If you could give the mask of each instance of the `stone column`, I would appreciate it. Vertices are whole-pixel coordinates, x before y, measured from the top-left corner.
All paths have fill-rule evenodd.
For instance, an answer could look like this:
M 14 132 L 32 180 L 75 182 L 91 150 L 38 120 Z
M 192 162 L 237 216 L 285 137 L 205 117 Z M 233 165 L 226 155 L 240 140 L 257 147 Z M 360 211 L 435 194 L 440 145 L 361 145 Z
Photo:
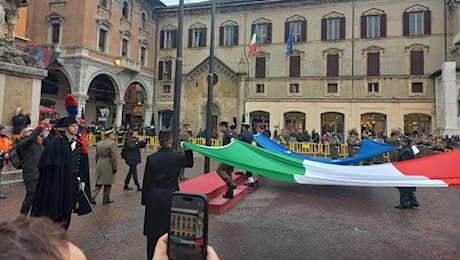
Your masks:
M 115 101 L 116 107 L 116 116 L 115 125 L 116 127 L 120 127 L 122 124 L 122 119 L 123 113 L 122 115 L 123 109 L 123 105 L 126 103 L 122 100 L 117 100 Z
M 458 134 L 459 129 L 458 120 L 458 112 L 459 92 L 457 88 L 456 79 L 456 62 L 444 62 L 442 66 L 442 86 L 440 90 L 441 92 L 439 95 L 439 100 L 436 100 L 437 107 L 437 111 L 436 115 L 443 118 L 439 118 L 438 121 L 441 125 L 439 126 L 442 134 L 444 135 L 446 134 L 450 135 L 454 134 Z
M 153 105 L 149 104 L 148 104 L 144 106 L 145 111 L 144 116 L 144 128 L 145 126 L 149 126 L 151 125 L 151 121 Z
M 85 117 L 86 115 L 86 101 L 88 100 L 89 96 L 84 94 L 72 94 L 75 98 L 78 103 L 78 113 L 77 117 L 80 118 L 82 118 L 82 111 L 85 110 Z

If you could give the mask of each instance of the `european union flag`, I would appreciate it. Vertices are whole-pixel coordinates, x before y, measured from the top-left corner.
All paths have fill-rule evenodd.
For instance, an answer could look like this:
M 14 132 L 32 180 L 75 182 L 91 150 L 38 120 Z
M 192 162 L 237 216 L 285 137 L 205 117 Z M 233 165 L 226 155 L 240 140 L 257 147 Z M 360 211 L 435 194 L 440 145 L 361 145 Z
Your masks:
M 293 44 L 294 38 L 293 40 L 294 28 L 293 23 L 290 24 L 290 28 L 287 44 L 287 55 L 290 56 L 292 55 L 293 51 Z

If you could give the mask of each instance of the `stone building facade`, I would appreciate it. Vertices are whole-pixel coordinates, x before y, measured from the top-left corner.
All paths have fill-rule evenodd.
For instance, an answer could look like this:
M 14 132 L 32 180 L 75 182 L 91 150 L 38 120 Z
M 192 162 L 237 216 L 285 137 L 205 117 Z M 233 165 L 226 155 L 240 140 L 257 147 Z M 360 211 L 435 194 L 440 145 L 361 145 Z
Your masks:
M 454 59 L 452 53 L 452 40 L 458 26 L 457 9 L 458 1 L 450 0 L 447 6 L 440 0 L 393 0 L 317 1 L 313 0 L 229 1 L 217 0 L 215 40 L 215 59 L 214 72 L 217 78 L 213 91 L 213 125 L 222 120 L 231 121 L 234 117 L 255 127 L 264 123 L 274 132 L 283 128 L 295 131 L 338 132 L 343 141 L 351 128 L 389 133 L 392 128 L 401 128 L 405 133 L 444 134 L 458 134 L 458 90 L 454 63 L 450 79 L 443 78 L 443 67 Z M 181 121 L 191 122 L 193 130 L 206 126 L 207 79 L 209 64 L 209 49 L 211 30 L 211 6 L 209 2 L 189 4 L 184 8 Z M 167 118 L 173 107 L 174 70 L 177 45 L 178 6 L 160 8 L 156 10 L 159 35 L 157 39 L 157 62 L 154 112 L 160 116 L 160 124 L 163 113 Z M 248 58 L 248 47 L 255 27 L 259 42 L 255 53 Z M 290 32 L 293 40 L 291 55 L 287 50 Z M 451 90 L 456 92 L 452 101 L 442 100 L 452 96 Z M 442 118 L 436 118 L 442 110 Z
M 155 33 L 156 26 L 153 14 L 154 7 L 164 4 L 155 0 L 84 0 L 77 1 L 62 0 L 47 0 L 43 1 L 31 1 L 28 8 L 27 37 L 31 39 L 30 47 L 41 47 L 53 50 L 60 53 L 59 58 L 48 67 L 48 76 L 43 82 L 41 100 L 41 105 L 55 107 L 60 113 L 65 115 L 63 96 L 71 92 L 75 96 L 87 121 L 93 121 L 107 127 L 114 125 L 118 126 L 125 122 L 138 123 L 144 125 L 150 124 L 152 112 L 154 81 Z M 101 112 L 109 110 L 108 118 Z

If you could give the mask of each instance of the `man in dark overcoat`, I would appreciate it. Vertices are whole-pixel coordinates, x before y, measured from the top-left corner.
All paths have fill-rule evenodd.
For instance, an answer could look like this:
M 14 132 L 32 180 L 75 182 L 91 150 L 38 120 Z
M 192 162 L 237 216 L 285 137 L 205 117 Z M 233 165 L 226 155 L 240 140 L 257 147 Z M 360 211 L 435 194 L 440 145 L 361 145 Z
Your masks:
M 82 156 L 82 148 L 81 141 L 77 140 L 78 123 L 73 116 L 68 116 L 63 122 L 64 133 L 61 135 L 50 140 L 43 152 L 38 165 L 40 172 L 35 198 L 30 216 L 45 216 L 57 222 L 61 223 L 63 228 L 67 230 L 70 224 L 72 210 L 81 215 L 91 212 L 91 208 L 87 200 L 79 189 L 79 180 L 85 183 L 85 188 L 86 194 L 90 194 L 89 175 L 89 166 L 87 160 L 81 160 Z
M 170 130 L 162 130 L 159 134 L 160 147 L 157 153 L 152 154 L 147 157 L 146 165 L 144 174 L 141 205 L 145 205 L 144 233 L 147 237 L 147 253 L 148 259 L 152 259 L 156 243 L 160 236 L 168 232 L 169 228 L 170 200 L 170 195 L 174 192 L 179 190 L 178 179 L 181 169 L 185 167 L 193 167 L 193 155 L 192 150 L 185 151 L 184 154 L 178 151 L 172 150 L 172 135 Z

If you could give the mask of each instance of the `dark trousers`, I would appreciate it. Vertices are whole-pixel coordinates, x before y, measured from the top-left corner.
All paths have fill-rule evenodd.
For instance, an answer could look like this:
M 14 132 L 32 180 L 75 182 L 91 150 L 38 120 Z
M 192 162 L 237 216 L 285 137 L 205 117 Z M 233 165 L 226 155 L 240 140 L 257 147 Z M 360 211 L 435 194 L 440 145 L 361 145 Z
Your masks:
M 70 225 L 71 215 L 72 215 L 72 211 L 68 212 L 63 212 L 62 216 L 55 220 L 54 221 L 59 223 L 61 226 L 62 227 L 67 231 Z
M 397 189 L 399 190 L 400 194 L 400 203 L 402 203 L 405 205 L 410 205 L 410 203 L 416 203 L 418 204 L 415 194 L 416 190 L 416 187 L 398 187 Z
M 128 185 L 130 181 L 131 177 L 132 175 L 133 177 L 133 179 L 136 186 L 139 186 L 139 184 L 137 172 L 137 164 L 129 164 L 129 170 L 124 182 L 126 186 L 127 185 Z
M 147 236 L 147 259 L 151 260 L 153 257 L 155 248 L 158 238 L 159 237 L 153 236 Z
M 33 180 L 35 181 L 31 181 L 25 182 L 26 192 L 25 198 L 24 199 L 20 210 L 20 214 L 27 215 L 28 215 L 33 203 L 35 196 L 38 180 Z

